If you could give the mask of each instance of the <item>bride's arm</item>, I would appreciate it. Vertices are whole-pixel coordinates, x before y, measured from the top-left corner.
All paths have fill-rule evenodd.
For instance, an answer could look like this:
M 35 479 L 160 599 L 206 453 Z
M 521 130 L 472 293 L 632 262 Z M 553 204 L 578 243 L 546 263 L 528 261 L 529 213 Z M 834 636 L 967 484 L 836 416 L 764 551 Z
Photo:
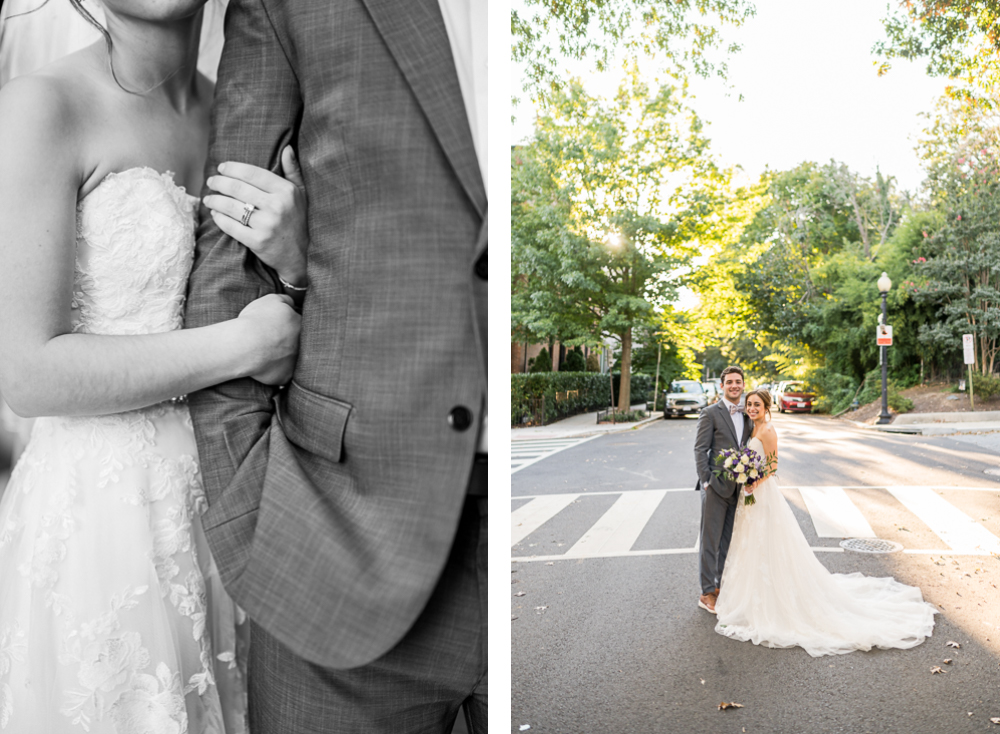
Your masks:
M 759 438 L 763 446 L 765 467 L 764 472 L 753 484 L 747 487 L 747 491 L 751 493 L 758 484 L 776 473 L 778 461 L 777 458 L 777 435 L 773 428 L 769 428 L 760 432 Z
M 83 159 L 86 154 L 81 111 L 53 78 L 24 77 L 7 84 L 0 95 L 0 386 L 13 411 L 25 416 L 104 414 L 142 407 L 230 379 L 252 375 L 263 381 L 283 381 L 289 377 L 297 343 L 298 318 L 284 298 L 275 295 L 251 304 L 238 318 L 198 329 L 137 336 L 108 336 L 71 333 L 71 304 L 75 259 L 75 217 L 78 192 L 87 175 Z

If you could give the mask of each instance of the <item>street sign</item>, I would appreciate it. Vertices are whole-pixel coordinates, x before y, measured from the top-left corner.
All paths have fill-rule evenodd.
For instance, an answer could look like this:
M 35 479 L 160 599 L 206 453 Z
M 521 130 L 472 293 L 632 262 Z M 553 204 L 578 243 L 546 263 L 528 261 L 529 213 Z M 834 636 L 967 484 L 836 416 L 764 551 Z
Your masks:
M 892 326 L 888 325 L 880 325 L 877 326 L 877 346 L 892 346 Z
M 975 364 L 974 341 L 972 334 L 963 334 L 964 363 L 970 365 Z

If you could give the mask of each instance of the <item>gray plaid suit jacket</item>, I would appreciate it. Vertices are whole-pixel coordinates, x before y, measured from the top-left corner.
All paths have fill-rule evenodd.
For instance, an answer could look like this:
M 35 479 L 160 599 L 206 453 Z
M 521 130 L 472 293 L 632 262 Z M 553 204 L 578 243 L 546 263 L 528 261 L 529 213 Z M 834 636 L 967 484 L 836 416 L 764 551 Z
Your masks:
M 719 496 L 725 498 L 731 497 L 736 491 L 737 486 L 735 482 L 722 479 L 711 472 L 718 467 L 714 463 L 716 457 L 723 449 L 740 448 L 746 444 L 752 432 L 753 425 L 748 416 L 744 415 L 744 427 L 742 436 L 737 436 L 735 428 L 726 403 L 721 398 L 718 402 L 703 409 L 700 413 L 696 429 L 696 437 L 694 447 L 696 470 L 699 477 L 695 489 L 700 491 L 704 483 L 708 483 Z
M 252 618 L 300 656 L 326 667 L 349 668 L 374 660 L 397 644 L 423 609 L 450 551 L 472 467 L 486 392 L 487 201 L 438 0 L 230 0 L 216 97 L 208 170 L 229 159 L 280 170 L 279 153 L 288 142 L 296 147 L 309 196 L 309 289 L 304 302 L 300 355 L 292 383 L 279 393 L 251 380 L 232 381 L 190 396 L 209 508 L 202 520 L 225 585 Z M 187 304 L 188 328 L 235 317 L 246 303 L 276 289 L 274 276 L 243 247 L 222 234 L 204 210 Z M 456 405 L 471 411 L 472 424 L 463 431 L 448 421 Z

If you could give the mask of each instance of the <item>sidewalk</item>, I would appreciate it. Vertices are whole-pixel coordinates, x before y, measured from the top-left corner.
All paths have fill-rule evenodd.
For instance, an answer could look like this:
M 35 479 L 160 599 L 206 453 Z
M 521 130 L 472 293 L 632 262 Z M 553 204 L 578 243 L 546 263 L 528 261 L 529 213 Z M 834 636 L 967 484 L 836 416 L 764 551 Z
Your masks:
M 1000 431 L 1000 411 L 991 411 L 973 412 L 916 413 L 898 414 L 891 423 L 884 425 L 871 425 L 845 419 L 857 427 L 885 432 L 917 434 L 927 436 L 990 432 Z
M 662 412 L 658 411 L 651 413 L 649 418 L 642 421 L 613 424 L 597 424 L 597 411 L 586 413 L 582 413 L 547 425 L 522 428 L 511 428 L 511 440 L 571 438 L 581 438 L 597 434 L 617 432 L 630 430 L 645 426 L 656 420 L 662 419 Z M 637 410 L 645 410 L 645 404 L 639 404 L 632 407 Z

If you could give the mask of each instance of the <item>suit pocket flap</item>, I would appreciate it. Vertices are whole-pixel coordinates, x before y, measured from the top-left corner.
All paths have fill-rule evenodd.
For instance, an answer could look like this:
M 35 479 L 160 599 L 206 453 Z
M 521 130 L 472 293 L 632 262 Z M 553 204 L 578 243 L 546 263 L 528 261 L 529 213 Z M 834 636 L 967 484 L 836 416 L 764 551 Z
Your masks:
M 300 448 L 334 462 L 340 462 L 342 458 L 343 437 L 352 406 L 342 401 L 316 393 L 293 381 L 277 398 L 277 413 L 280 424 L 287 439 Z

